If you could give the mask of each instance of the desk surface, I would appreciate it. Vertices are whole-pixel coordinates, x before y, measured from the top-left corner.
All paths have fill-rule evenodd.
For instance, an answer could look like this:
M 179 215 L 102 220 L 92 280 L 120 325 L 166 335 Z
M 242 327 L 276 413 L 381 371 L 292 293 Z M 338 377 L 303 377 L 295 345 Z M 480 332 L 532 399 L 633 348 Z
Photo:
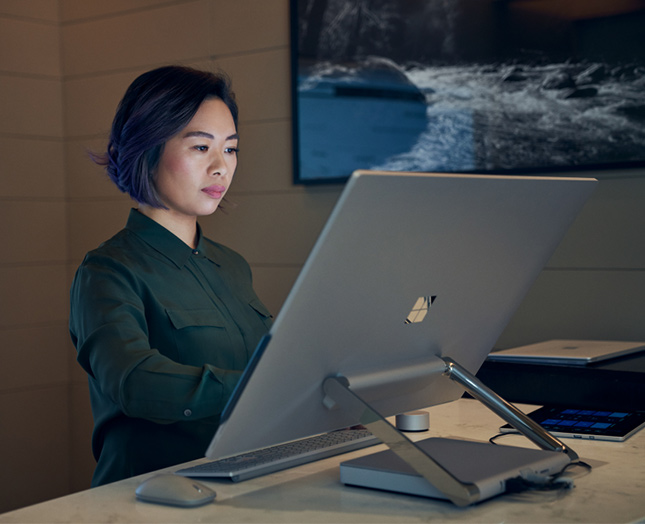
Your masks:
M 575 477 L 576 488 L 563 494 L 534 492 L 515 495 L 505 495 L 465 508 L 459 508 L 448 502 L 344 486 L 340 484 L 338 464 L 343 460 L 370 452 L 363 450 L 243 482 L 215 481 L 207 482 L 217 493 L 216 502 L 198 508 L 184 509 L 155 505 L 136 501 L 134 492 L 139 483 L 152 475 L 145 475 L 60 498 L 0 515 L 0 523 L 113 522 L 155 522 L 263 522 L 297 523 L 348 522 L 357 523 L 424 522 L 439 520 L 443 522 L 571 522 L 600 523 L 645 522 L 645 431 L 641 431 L 623 443 L 593 441 L 567 440 L 582 459 L 594 466 L 593 472 Z M 429 408 L 431 431 L 413 436 L 413 440 L 435 436 L 486 440 L 497 432 L 501 420 L 477 401 L 470 399 L 463 399 L 450 404 Z M 524 446 L 525 439 L 519 436 L 506 436 L 499 442 Z M 164 471 L 174 471 L 180 467 L 174 467 Z

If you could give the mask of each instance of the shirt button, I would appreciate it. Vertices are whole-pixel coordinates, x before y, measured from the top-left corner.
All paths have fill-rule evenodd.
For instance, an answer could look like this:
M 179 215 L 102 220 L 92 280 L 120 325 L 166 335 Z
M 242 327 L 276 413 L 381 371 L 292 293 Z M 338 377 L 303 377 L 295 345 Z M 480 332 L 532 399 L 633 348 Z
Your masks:
M 195 255 L 198 255 L 199 253 L 200 252 L 196 249 L 195 249 L 191 252 Z
M 184 416 L 189 417 L 192 415 L 192 411 L 190 409 L 186 409 L 185 411 L 184 409 Z

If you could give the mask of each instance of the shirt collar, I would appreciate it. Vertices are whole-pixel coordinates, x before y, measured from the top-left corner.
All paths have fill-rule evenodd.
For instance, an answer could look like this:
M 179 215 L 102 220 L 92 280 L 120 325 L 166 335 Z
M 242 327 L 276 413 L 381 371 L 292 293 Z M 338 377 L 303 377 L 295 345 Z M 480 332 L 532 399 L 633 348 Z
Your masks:
M 126 228 L 135 234 L 156 250 L 168 258 L 176 265 L 180 267 L 184 266 L 190 257 L 196 251 L 205 256 L 215 263 L 218 263 L 216 254 L 209 244 L 205 242 L 199 223 L 197 226 L 198 242 L 196 250 L 193 249 L 168 230 L 156 222 L 135 209 L 131 209 L 126 226 Z

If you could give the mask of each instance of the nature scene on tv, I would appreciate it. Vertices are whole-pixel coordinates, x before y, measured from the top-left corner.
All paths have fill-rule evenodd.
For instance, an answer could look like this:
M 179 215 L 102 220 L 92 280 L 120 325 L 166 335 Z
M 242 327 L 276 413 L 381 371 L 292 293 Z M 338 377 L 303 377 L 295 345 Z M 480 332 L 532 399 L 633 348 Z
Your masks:
M 292 23 L 297 24 L 294 60 L 296 76 L 295 127 L 298 161 L 296 168 L 300 181 L 343 180 L 355 169 L 458 172 L 528 172 L 636 164 L 645 159 L 645 2 L 635 0 L 292 0 Z

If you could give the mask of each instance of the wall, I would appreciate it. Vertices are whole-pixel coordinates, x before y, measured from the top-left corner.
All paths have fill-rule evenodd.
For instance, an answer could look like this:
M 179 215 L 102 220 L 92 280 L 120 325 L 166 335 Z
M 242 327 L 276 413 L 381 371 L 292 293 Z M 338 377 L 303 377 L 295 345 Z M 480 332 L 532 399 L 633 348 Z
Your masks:
M 66 190 L 63 138 L 64 134 L 58 8 L 57 3 L 46 0 L 20 1 L 0 1 L 0 198 L 0 395 L 0 511 L 34 502 L 33 492 L 40 498 L 60 496 L 68 491 L 70 468 L 69 344 L 66 325 L 67 309 L 67 253 Z
M 645 308 L 642 297 L 645 292 L 645 243 L 642 238 L 645 227 L 645 212 L 643 206 L 645 195 L 645 169 L 630 169 L 578 173 L 600 179 L 598 187 L 550 260 L 498 342 L 498 347 L 509 347 L 557 338 L 608 340 L 645 340 Z
M 91 422 L 85 377 L 77 365 L 66 331 L 68 288 L 74 271 L 85 252 L 123 227 L 131 202 L 110 185 L 86 157 L 86 149 L 102 149 L 117 103 L 129 83 L 142 71 L 170 63 L 224 69 L 232 77 L 240 105 L 240 165 L 229 196 L 238 204 L 227 216 L 219 212 L 201 222 L 208 235 L 240 251 L 251 263 L 259 296 L 277 313 L 341 189 L 337 185 L 309 189 L 291 185 L 290 86 L 288 0 L 1 0 L 0 5 L 0 177 L 0 241 L 4 247 L 0 255 L 0 443 L 1 512 L 87 487 L 94 466 L 89 447 Z M 645 248 L 641 239 L 645 218 L 641 203 L 645 194 L 645 170 L 602 172 L 602 184 L 499 342 L 504 346 L 555 337 L 645 339 L 641 296 L 645 290 Z

